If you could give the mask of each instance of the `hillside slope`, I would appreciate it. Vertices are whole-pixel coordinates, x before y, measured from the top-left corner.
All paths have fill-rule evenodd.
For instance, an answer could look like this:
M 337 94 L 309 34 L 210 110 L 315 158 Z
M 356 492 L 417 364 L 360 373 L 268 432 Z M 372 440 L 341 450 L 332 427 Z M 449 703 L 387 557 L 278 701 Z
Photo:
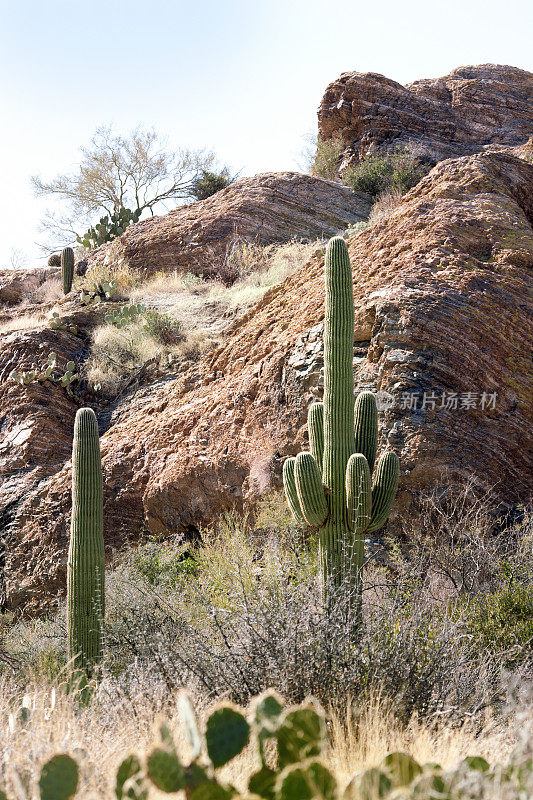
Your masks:
M 357 389 L 369 388 L 390 394 L 392 406 L 380 414 L 381 448 L 386 444 L 400 455 L 402 473 L 396 513 L 407 515 L 420 491 L 469 480 L 494 486 L 497 498 L 507 503 L 526 500 L 531 490 L 528 455 L 532 426 L 530 351 L 533 331 L 529 291 L 533 264 L 533 165 L 508 154 L 485 153 L 440 162 L 402 201 L 392 215 L 349 240 L 356 304 L 354 367 Z M 306 409 L 321 393 L 323 290 L 323 258 L 318 254 L 285 282 L 269 290 L 259 303 L 236 322 L 222 346 L 181 378 L 158 389 L 138 403 L 134 395 L 121 410 L 120 419 L 102 438 L 105 491 L 106 542 L 110 549 L 138 539 L 142 530 L 169 533 L 200 527 L 226 508 L 239 507 L 279 482 L 282 460 L 306 445 Z M 63 591 L 69 520 L 70 467 L 67 462 L 56 474 L 42 481 L 15 509 L 5 535 L 5 602 L 9 607 L 35 608 Z

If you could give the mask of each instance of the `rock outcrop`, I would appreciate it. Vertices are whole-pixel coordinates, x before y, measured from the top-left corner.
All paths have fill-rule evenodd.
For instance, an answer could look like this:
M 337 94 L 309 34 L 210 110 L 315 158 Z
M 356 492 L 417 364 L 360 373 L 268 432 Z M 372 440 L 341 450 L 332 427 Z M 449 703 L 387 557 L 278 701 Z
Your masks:
M 517 145 L 526 141 L 533 133 L 533 74 L 514 67 L 487 64 L 460 68 L 443 77 L 432 80 L 420 80 L 404 86 L 379 74 L 354 72 L 344 73 L 327 87 L 318 112 L 319 136 L 325 140 L 339 136 L 346 144 L 342 167 L 358 161 L 367 154 L 397 146 L 412 146 L 416 152 L 434 163 L 449 157 L 468 155 L 492 145 Z
M 0 270 L 0 308 L 3 306 L 11 306 L 20 303 L 23 297 L 27 296 L 42 286 L 45 281 L 58 278 L 60 274 L 60 269 L 47 267 L 30 270 L 21 269 L 7 270 Z
M 380 414 L 381 447 L 392 447 L 400 457 L 402 473 L 396 513 L 406 516 L 420 491 L 473 479 L 476 483 L 493 485 L 498 499 L 510 504 L 529 498 L 532 418 L 530 354 L 533 330 L 529 290 L 533 263 L 533 165 L 508 154 L 483 153 L 441 162 L 407 194 L 392 214 L 349 240 L 356 304 L 354 367 L 357 389 L 370 388 L 383 393 L 385 409 Z M 106 544 L 111 551 L 142 531 L 172 533 L 209 522 L 223 509 L 243 505 L 278 482 L 283 458 L 306 447 L 306 407 L 322 393 L 323 258 L 318 254 L 283 283 L 270 289 L 257 305 L 237 320 L 220 349 L 178 380 L 127 401 L 101 440 L 105 487 Z M 4 599 L 9 608 L 35 610 L 64 590 L 69 516 L 70 466 L 68 462 L 12 505 L 10 522 L 5 531 Z M 61 445 L 58 462 L 67 448 Z
M 161 271 L 184 271 L 209 277 L 218 275 L 228 252 L 237 237 L 262 244 L 283 243 L 293 238 L 308 239 L 331 236 L 368 216 L 370 205 L 367 195 L 352 193 L 348 188 L 333 182 L 301 174 L 288 172 L 265 174 L 239 180 L 205 200 L 181 207 L 165 215 L 144 220 L 132 226 L 118 239 L 89 253 L 87 259 L 89 272 L 94 263 L 123 264 L 143 274 Z

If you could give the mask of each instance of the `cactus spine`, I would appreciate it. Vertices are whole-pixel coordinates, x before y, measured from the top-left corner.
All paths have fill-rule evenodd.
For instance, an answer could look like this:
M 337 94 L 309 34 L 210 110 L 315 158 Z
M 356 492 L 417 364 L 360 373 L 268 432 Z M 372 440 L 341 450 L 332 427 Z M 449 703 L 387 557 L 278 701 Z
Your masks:
M 102 636 L 101 629 L 104 612 L 104 588 L 105 572 L 103 530 L 103 494 L 101 461 L 97 421 L 94 413 L 89 407 L 77 410 L 74 428 L 72 467 L 72 517 L 70 542 L 68 555 L 67 598 L 68 655 L 74 669 L 89 673 L 93 665 L 100 660 L 102 653 Z
M 354 588 L 357 614 L 360 608 L 365 532 L 378 530 L 387 520 L 397 488 L 400 462 L 394 453 L 388 451 L 379 458 L 373 485 L 371 477 L 377 449 L 378 428 L 376 400 L 371 392 L 362 392 L 354 404 L 353 363 L 354 316 L 352 273 L 346 243 L 341 237 L 335 237 L 328 243 L 325 266 L 326 301 L 324 340 L 324 402 L 311 404 L 308 416 L 310 451 L 286 460 L 283 472 L 285 491 L 290 509 L 297 521 L 304 521 L 319 532 L 321 566 L 325 587 L 339 585 L 347 581 Z
M 74 273 L 74 253 L 71 247 L 66 247 L 62 250 L 61 257 L 61 265 L 63 289 L 65 296 L 71 291 Z

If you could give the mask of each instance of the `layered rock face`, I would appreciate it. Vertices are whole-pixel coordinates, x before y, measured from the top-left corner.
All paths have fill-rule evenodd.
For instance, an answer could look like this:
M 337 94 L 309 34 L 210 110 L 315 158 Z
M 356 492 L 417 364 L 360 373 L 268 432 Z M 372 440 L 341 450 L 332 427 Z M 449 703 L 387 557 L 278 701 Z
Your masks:
M 533 165 L 508 154 L 484 153 L 441 162 L 404 198 L 393 214 L 348 241 L 353 268 L 356 311 L 354 370 L 357 389 L 369 388 L 383 393 L 386 408 L 380 413 L 380 448 L 390 447 L 399 454 L 402 472 L 396 514 L 408 515 L 420 492 L 469 480 L 494 487 L 496 498 L 509 504 L 529 499 L 532 418 L 530 353 L 533 329 L 530 296 L 533 255 Z M 309 402 L 322 396 L 323 257 L 317 255 L 283 283 L 270 289 L 256 306 L 236 321 L 220 349 L 178 380 L 125 402 L 101 442 L 104 467 L 106 544 L 110 550 L 138 537 L 143 528 L 153 532 L 174 533 L 203 525 L 231 506 L 242 507 L 272 486 L 278 486 L 283 458 L 307 447 L 306 415 Z M 70 506 L 70 466 L 68 462 L 14 504 L 5 534 L 4 598 L 8 607 L 35 610 L 64 590 Z
M 238 238 L 263 244 L 282 243 L 294 238 L 312 239 L 332 236 L 358 221 L 367 217 L 369 212 L 369 198 L 363 194 L 354 194 L 347 188 L 336 183 L 302 174 L 286 172 L 265 174 L 239 180 L 206 200 L 179 208 L 166 215 L 145 220 L 131 227 L 118 239 L 91 252 L 87 257 L 88 269 L 96 263 L 122 263 L 143 274 L 161 271 L 188 271 L 208 277 L 217 276 L 234 240 Z
M 434 163 L 446 158 L 471 154 L 491 145 L 517 145 L 526 141 L 533 133 L 533 74 L 513 67 L 488 65 L 457 68 L 448 75 L 434 80 L 420 80 L 404 86 L 379 74 L 354 72 L 344 73 L 327 87 L 318 111 L 319 136 L 325 140 L 339 136 L 347 144 L 342 164 L 355 163 L 367 154 L 392 147 L 408 145 Z

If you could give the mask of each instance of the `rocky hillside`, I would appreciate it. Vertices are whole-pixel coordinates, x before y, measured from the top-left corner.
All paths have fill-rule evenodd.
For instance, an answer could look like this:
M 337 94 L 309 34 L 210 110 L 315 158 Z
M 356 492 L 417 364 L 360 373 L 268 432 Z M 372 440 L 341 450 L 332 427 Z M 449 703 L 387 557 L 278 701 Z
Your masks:
M 344 73 L 327 87 L 318 112 L 319 136 L 326 140 L 339 136 L 346 144 L 342 166 L 356 162 L 369 153 L 392 147 L 409 145 L 434 163 L 446 158 L 473 154 L 490 145 L 519 145 L 533 134 L 533 74 L 513 67 L 487 64 L 460 68 L 443 77 L 432 80 L 420 80 L 404 86 L 379 74 L 351 72 Z
M 237 237 L 264 245 L 285 242 L 292 238 L 309 239 L 332 236 L 350 225 L 367 217 L 370 209 L 369 198 L 364 194 L 355 194 L 337 183 L 305 175 L 287 172 L 265 174 L 240 180 L 205 200 L 181 207 L 165 215 L 147 219 L 131 227 L 118 239 L 91 252 L 88 258 L 89 268 L 94 264 L 122 263 L 144 275 L 152 272 L 177 270 L 214 277 L 219 273 L 233 241 Z
M 356 386 L 381 392 L 380 442 L 398 452 L 402 470 L 396 516 L 409 517 L 421 492 L 467 482 L 494 487 L 495 501 L 510 505 L 529 499 L 532 419 L 530 354 L 532 342 L 533 190 L 531 88 L 531 75 L 510 67 L 464 67 L 439 81 L 421 81 L 404 88 L 377 75 L 345 74 L 328 88 L 319 115 L 322 136 L 343 135 L 349 159 L 392 143 L 417 141 L 437 164 L 390 214 L 349 239 L 356 303 L 354 366 Z M 219 348 L 181 373 L 130 391 L 112 409 L 100 410 L 105 491 L 105 535 L 109 553 L 145 533 L 195 532 L 225 509 L 242 507 L 279 484 L 283 459 L 307 446 L 306 409 L 322 393 L 323 256 L 320 249 L 288 279 L 270 288 L 258 303 L 228 324 Z M 59 302 L 64 328 L 52 330 L 45 319 L 57 301 L 45 292 L 47 273 L 40 276 L 0 275 L 0 597 L 3 607 L 34 612 L 64 591 L 70 508 L 70 451 L 74 414 L 88 396 L 70 397 L 58 384 L 34 383 L 22 387 L 8 378 L 11 372 L 44 363 L 53 350 L 60 369 L 73 359 L 82 366 L 91 346 L 91 331 L 104 314 L 84 307 L 75 293 Z M 332 235 L 368 214 L 368 198 L 328 181 L 285 173 L 241 180 L 208 200 L 132 226 L 121 238 L 91 254 L 90 265 L 126 266 L 142 276 L 159 271 L 217 272 L 236 236 L 265 243 Z
M 497 498 L 508 503 L 525 500 L 530 492 L 528 454 L 531 450 L 532 410 L 530 399 L 531 304 L 527 293 L 533 265 L 533 165 L 512 155 L 485 153 L 439 163 L 404 199 L 392 215 L 349 240 L 353 265 L 356 312 L 354 367 L 357 387 L 381 391 L 387 408 L 380 413 L 381 443 L 397 451 L 403 468 L 396 512 L 406 516 L 420 491 L 469 480 L 494 486 Z M 240 506 L 279 483 L 282 460 L 306 445 L 306 406 L 322 394 L 323 258 L 317 255 L 290 278 L 269 290 L 260 302 L 235 323 L 220 349 L 180 378 L 141 396 L 134 394 L 124 400 L 116 421 L 102 437 L 105 490 L 106 541 L 110 549 L 138 537 L 142 529 L 155 533 L 194 530 L 228 507 Z M 4 601 L 11 607 L 36 607 L 45 595 L 52 599 L 63 589 L 69 520 L 70 470 L 67 449 L 74 404 L 69 407 L 54 394 L 32 396 L 29 389 L 10 384 L 9 397 L 3 400 L 3 435 L 9 437 L 9 452 L 16 482 L 24 473 L 24 491 L 12 496 L 5 520 Z M 41 447 L 54 453 L 48 460 L 49 478 L 40 473 Z M 40 341 L 44 349 L 58 344 Z

